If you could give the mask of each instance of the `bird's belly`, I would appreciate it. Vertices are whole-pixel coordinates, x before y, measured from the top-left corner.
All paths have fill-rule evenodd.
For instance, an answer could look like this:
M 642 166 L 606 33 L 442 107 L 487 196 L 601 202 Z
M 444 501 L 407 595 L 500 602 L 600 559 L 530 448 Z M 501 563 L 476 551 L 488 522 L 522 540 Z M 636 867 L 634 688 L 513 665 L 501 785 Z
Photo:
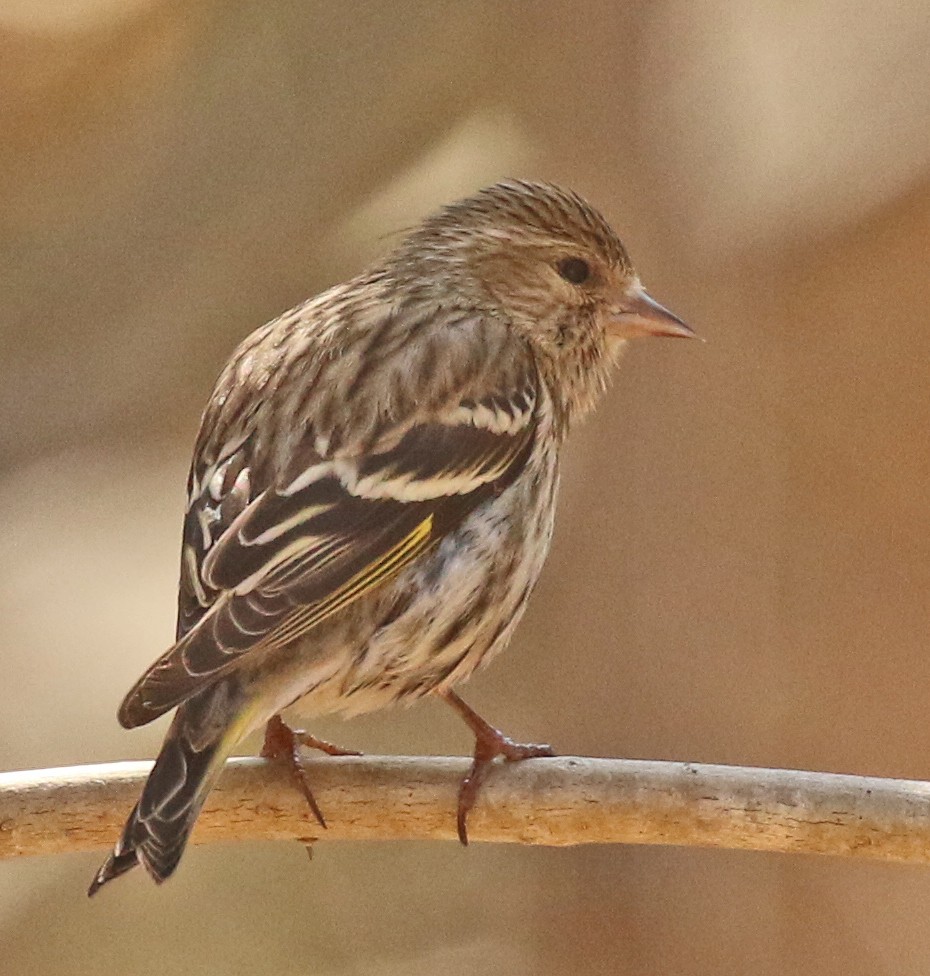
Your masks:
M 359 714 L 420 697 L 462 681 L 505 647 L 521 616 L 544 563 L 552 533 L 556 484 L 555 457 L 540 470 L 475 511 L 431 552 L 401 573 L 399 577 L 308 636 L 303 677 L 294 673 L 295 684 L 304 690 L 294 710 L 310 716 L 328 713 Z M 321 643 L 332 649 L 321 654 Z

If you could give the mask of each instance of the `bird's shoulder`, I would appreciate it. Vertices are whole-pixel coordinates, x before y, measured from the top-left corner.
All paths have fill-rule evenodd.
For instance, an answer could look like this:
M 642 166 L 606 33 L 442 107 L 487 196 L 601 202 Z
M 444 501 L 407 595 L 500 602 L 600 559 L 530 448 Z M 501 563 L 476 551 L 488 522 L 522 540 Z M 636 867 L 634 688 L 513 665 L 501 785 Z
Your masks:
M 346 520 L 362 499 L 402 502 L 465 495 L 498 478 L 532 438 L 539 398 L 538 376 L 531 349 L 505 322 L 471 308 L 393 295 L 378 279 L 336 287 L 254 332 L 239 346 L 222 373 L 204 416 L 190 473 L 182 555 L 178 634 L 186 632 L 215 600 L 215 589 L 204 582 L 204 565 L 213 566 L 216 578 L 238 544 L 228 535 L 232 525 L 273 534 L 279 508 L 322 503 L 315 495 L 335 491 L 346 498 L 338 510 Z
M 312 439 L 321 456 L 355 454 L 371 450 L 384 435 L 457 409 L 461 400 L 479 400 L 504 391 L 523 387 L 537 369 L 532 348 L 505 318 L 454 300 L 437 300 L 428 295 L 392 289 L 389 275 L 375 272 L 334 287 L 258 329 L 239 345 L 220 375 L 203 416 L 194 457 L 202 481 L 205 473 L 251 437 L 272 468 L 265 476 L 270 482 L 288 466 L 296 435 Z

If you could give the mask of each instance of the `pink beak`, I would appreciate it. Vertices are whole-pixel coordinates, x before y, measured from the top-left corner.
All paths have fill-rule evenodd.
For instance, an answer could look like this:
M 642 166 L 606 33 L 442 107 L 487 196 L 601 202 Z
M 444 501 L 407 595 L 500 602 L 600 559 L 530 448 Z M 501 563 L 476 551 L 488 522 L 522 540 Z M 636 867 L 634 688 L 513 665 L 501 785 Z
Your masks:
M 627 293 L 609 319 L 607 328 L 610 334 L 622 339 L 628 339 L 646 336 L 655 336 L 689 338 L 697 337 L 695 332 L 682 320 L 654 300 L 640 287 L 636 287 Z

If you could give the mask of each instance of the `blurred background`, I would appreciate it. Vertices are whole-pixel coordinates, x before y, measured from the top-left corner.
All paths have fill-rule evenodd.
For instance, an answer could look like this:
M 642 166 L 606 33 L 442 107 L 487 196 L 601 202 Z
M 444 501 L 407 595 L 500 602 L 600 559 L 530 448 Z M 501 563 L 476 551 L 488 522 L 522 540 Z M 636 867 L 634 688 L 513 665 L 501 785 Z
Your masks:
M 123 733 L 114 717 L 122 693 L 171 639 L 184 483 L 197 420 L 218 369 L 240 339 L 265 320 L 361 267 L 434 206 L 510 174 L 570 184 L 603 209 L 626 241 L 651 292 L 694 325 L 707 344 L 641 343 L 628 354 L 610 398 L 569 446 L 554 554 L 511 650 L 467 686 L 468 701 L 518 739 L 552 741 L 560 752 L 794 767 L 929 778 L 930 451 L 930 23 L 925 4 L 696 0 L 641 3 L 323 2 L 319 0 L 5 0 L 0 7 L 0 613 L 0 768 L 13 769 L 154 756 L 165 724 Z M 528 849 L 446 845 L 319 845 L 312 864 L 297 845 L 266 844 L 190 849 L 178 877 L 158 891 L 138 872 L 89 903 L 83 893 L 100 857 L 80 855 L 0 863 L 0 971 L 19 974 L 558 974 L 926 974 L 930 952 L 930 871 L 805 857 L 655 848 Z M 472 741 L 450 709 L 425 706 L 313 731 L 367 751 L 468 753 Z

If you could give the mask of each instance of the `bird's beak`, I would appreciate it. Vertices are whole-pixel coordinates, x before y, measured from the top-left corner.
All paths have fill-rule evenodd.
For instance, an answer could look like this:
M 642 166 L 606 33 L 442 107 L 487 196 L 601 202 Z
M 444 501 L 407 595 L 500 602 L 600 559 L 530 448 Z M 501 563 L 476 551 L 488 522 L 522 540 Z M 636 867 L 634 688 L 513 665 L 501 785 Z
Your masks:
M 608 334 L 621 339 L 628 339 L 646 336 L 656 336 L 690 338 L 695 337 L 695 333 L 688 325 L 667 309 L 652 299 L 640 285 L 636 284 L 625 293 L 617 307 L 610 314 L 607 325 Z

